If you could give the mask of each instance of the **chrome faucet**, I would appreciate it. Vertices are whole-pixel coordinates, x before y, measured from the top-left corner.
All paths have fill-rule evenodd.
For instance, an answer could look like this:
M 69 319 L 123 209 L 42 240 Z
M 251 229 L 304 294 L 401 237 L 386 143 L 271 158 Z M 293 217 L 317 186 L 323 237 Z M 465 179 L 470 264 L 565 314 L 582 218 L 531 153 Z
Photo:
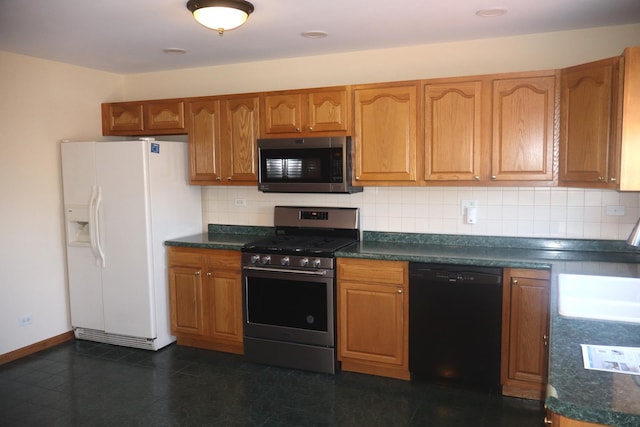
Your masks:
M 639 245 L 640 247 L 640 218 L 639 218 L 631 233 L 626 241 L 629 245 L 638 247 Z

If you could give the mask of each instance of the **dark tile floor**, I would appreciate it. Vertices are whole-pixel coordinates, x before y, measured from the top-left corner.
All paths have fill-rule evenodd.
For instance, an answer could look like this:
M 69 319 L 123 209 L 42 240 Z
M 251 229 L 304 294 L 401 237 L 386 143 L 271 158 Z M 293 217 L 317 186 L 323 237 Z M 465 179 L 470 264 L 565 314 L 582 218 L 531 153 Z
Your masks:
M 345 372 L 333 376 L 246 363 L 240 356 L 172 345 L 158 352 L 153 352 L 82 341 L 73 341 L 0 366 L 0 425 L 5 426 L 333 426 L 535 427 L 542 427 L 543 409 L 539 402 L 503 397 L 488 393 L 423 383 L 409 382 Z

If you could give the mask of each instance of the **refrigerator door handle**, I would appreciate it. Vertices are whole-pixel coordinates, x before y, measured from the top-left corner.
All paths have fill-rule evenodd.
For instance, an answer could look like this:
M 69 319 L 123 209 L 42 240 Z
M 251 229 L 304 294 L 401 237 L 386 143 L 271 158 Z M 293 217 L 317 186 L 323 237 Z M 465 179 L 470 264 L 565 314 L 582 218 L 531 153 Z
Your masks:
M 105 267 L 105 259 L 103 250 L 100 243 L 99 218 L 99 210 L 101 202 L 101 188 L 98 186 L 93 186 L 89 209 L 90 213 L 89 223 L 91 247 L 95 258 L 96 265 L 103 267 Z
M 95 226 L 96 242 L 97 250 L 99 257 L 99 264 L 103 269 L 105 266 L 105 257 L 103 249 L 101 244 L 100 225 L 100 220 L 99 211 L 101 204 L 102 200 L 101 187 L 97 185 L 97 193 L 95 207 L 95 220 L 96 228 Z
M 90 242 L 90 246 L 94 256 L 96 265 L 99 265 L 99 255 L 97 249 L 97 245 L 96 241 L 97 239 L 96 232 L 97 222 L 96 224 L 95 205 L 95 201 L 97 193 L 97 186 L 94 185 L 92 188 L 92 192 L 90 197 L 89 206 L 89 226 Z

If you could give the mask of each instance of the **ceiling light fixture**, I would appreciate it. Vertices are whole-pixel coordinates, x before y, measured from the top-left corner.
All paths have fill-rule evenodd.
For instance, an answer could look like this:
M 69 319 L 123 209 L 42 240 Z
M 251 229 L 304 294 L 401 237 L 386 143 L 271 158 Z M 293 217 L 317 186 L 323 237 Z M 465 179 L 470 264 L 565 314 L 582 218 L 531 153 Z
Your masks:
M 244 0 L 189 0 L 185 6 L 192 12 L 194 17 L 199 23 L 208 28 L 216 30 L 222 36 L 225 31 L 234 29 L 242 25 L 247 20 L 249 15 L 254 11 L 254 6 L 250 3 Z

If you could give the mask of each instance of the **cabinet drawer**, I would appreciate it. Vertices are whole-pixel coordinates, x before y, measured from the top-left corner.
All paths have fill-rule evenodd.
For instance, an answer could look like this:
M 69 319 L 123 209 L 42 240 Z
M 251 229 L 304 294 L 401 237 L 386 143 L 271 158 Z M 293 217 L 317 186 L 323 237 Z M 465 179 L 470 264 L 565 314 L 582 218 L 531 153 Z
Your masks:
M 338 279 L 342 281 L 357 281 L 369 283 L 394 284 L 403 284 L 408 282 L 408 263 L 400 261 L 373 260 L 344 258 L 340 258 L 337 260 L 338 272 Z
M 203 262 L 202 254 L 193 249 L 187 249 L 170 247 L 168 250 L 168 264 L 171 265 L 198 267 L 202 266 Z
M 515 277 L 524 278 L 545 280 L 549 280 L 551 275 L 550 270 L 538 269 L 509 269 L 510 276 Z
M 239 270 L 241 269 L 241 252 L 232 250 L 209 250 L 206 260 L 207 260 L 207 266 L 214 269 Z

